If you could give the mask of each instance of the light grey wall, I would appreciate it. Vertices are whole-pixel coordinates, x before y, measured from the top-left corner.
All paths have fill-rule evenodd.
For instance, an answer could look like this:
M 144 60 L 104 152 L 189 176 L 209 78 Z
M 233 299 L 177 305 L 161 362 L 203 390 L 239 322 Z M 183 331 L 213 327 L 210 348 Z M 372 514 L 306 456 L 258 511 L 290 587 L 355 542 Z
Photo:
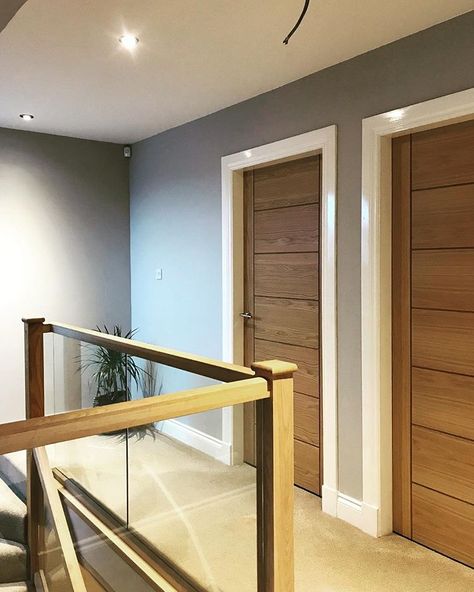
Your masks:
M 136 144 L 131 167 L 131 235 L 133 324 L 140 327 L 145 340 L 213 356 L 221 355 L 221 213 L 220 160 L 222 156 L 332 124 L 338 125 L 338 310 L 340 489 L 345 493 L 360 499 L 362 494 L 361 421 L 360 237 L 361 171 L 361 121 L 364 117 L 458 91 L 474 86 L 474 11 L 463 16 L 325 70 L 263 95 Z M 211 422 L 220 418 L 216 415 L 208 422 L 201 421 L 198 426 L 219 436 L 219 426 Z M 164 267 L 164 280 L 154 280 L 154 267 Z
M 0 257 L 1 263 L 0 358 L 3 371 L 0 392 L 1 423 L 24 417 L 23 327 L 21 316 L 38 316 L 93 328 L 97 324 L 117 322 L 128 328 L 130 321 L 129 204 L 128 181 L 128 162 L 123 158 L 121 146 L 117 145 L 13 130 L 0 129 Z

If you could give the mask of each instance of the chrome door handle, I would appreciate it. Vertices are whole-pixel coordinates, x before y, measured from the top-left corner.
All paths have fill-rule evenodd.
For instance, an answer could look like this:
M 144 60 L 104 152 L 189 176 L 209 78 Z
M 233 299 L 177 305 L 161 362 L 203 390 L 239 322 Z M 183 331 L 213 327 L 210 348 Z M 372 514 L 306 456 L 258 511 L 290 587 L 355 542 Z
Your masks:
M 252 319 L 253 317 L 253 315 L 249 312 L 241 312 L 240 315 L 242 318 L 247 319 Z

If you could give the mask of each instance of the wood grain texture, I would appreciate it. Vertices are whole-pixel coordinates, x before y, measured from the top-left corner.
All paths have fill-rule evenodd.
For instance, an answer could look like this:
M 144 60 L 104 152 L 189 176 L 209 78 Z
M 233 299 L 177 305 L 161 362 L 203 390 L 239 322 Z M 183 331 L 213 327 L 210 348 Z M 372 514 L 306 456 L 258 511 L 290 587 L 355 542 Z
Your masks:
M 474 504 L 474 441 L 442 433 L 423 427 L 413 426 L 412 433 L 413 448 L 412 457 L 412 480 L 416 483 L 469 503 Z
M 258 339 L 255 339 L 255 356 L 257 360 L 262 360 L 277 359 L 294 363 L 299 367 L 294 376 L 294 385 L 295 391 L 315 397 L 319 397 L 319 351 L 314 349 Z
M 412 245 L 414 249 L 431 248 L 465 248 L 474 247 L 474 184 L 468 185 L 440 188 L 416 192 L 412 194 L 412 215 L 413 219 L 412 240 Z
M 52 332 L 69 338 L 104 347 L 120 352 L 152 361 L 224 382 L 229 382 L 246 379 L 254 375 L 253 371 L 249 368 L 179 351 L 159 347 L 146 343 L 119 337 L 60 323 L 52 323 L 48 326 Z
M 393 530 L 407 537 L 411 536 L 411 307 L 410 303 L 411 283 L 411 225 L 410 208 L 411 186 L 410 172 L 411 146 L 410 136 L 403 136 L 392 140 L 392 362 L 392 439 L 393 459 L 392 470 L 393 492 Z
M 420 486 L 413 484 L 413 536 L 414 540 L 469 565 L 474 568 L 474 506 Z
M 295 438 L 299 440 L 315 446 L 319 446 L 319 399 L 295 392 L 294 397 Z
M 319 477 L 320 465 L 319 448 L 295 439 L 294 446 L 295 478 L 295 484 L 316 494 L 320 494 L 320 481 Z
M 446 250 L 426 250 L 413 252 L 412 259 L 412 306 L 422 308 L 430 308 L 446 310 L 474 311 L 474 249 L 450 249 Z
M 414 366 L 463 374 L 474 375 L 474 313 L 440 311 L 413 309 L 412 314 L 412 362 Z
M 317 204 L 300 206 L 261 211 L 255 211 L 255 253 L 304 252 L 313 252 L 319 250 L 319 208 Z
M 254 317 L 255 313 L 254 304 L 254 196 L 253 188 L 254 184 L 253 171 L 246 171 L 244 175 L 243 199 L 244 203 L 244 312 L 249 312 Z M 244 404 L 244 461 L 256 467 L 256 410 L 255 401 Z M 255 361 L 254 340 L 254 318 L 241 320 L 244 324 L 244 363 L 248 368 Z
M 319 344 L 318 304 L 316 301 L 283 299 L 262 297 L 255 297 L 255 338 L 260 339 L 265 339 L 293 345 L 317 348 Z
M 137 400 L 100 407 L 90 408 L 53 415 L 42 418 L 35 418 L 0 425 L 0 455 L 21 450 L 29 449 L 78 438 L 104 433 L 201 412 L 269 397 L 266 381 L 260 378 L 252 378 L 247 380 L 223 385 L 217 385 Z
M 446 186 L 474 182 L 474 121 L 469 121 L 447 126 L 412 134 L 412 183 L 413 189 L 422 189 L 430 187 Z
M 261 366 L 253 366 L 257 375 L 266 377 L 271 398 L 257 403 L 257 540 L 258 590 L 264 592 L 294 592 L 294 479 L 294 431 L 292 366 L 286 366 L 276 363 L 269 362 Z
M 318 202 L 320 187 L 319 179 L 320 155 L 282 163 L 254 170 L 255 206 L 256 210 L 270 209 L 294 205 L 298 205 Z
M 27 419 L 42 418 L 45 412 L 44 379 L 44 334 L 48 329 L 44 324 L 45 318 L 23 319 L 24 327 L 25 400 L 25 413 Z M 40 569 L 40 552 L 42 544 L 40 537 L 40 526 L 44 512 L 43 503 L 43 493 L 36 465 L 30 448 L 27 452 L 27 514 L 29 518 L 27 525 L 27 538 L 30 555 L 29 567 L 31 580 Z M 22 449 L 28 449 L 25 445 Z
M 319 268 L 319 254 L 315 253 L 295 253 L 261 254 L 255 255 L 255 266 L 254 270 L 255 284 L 255 295 L 303 299 L 318 299 Z
M 474 440 L 474 378 L 470 377 L 429 370 L 414 368 L 412 372 L 412 395 L 413 403 L 412 418 L 414 424 Z

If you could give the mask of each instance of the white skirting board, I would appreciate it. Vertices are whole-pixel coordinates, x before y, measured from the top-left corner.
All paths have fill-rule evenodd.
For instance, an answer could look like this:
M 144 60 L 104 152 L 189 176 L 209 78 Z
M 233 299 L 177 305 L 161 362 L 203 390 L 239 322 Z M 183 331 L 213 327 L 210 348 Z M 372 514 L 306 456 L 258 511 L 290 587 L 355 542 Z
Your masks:
M 353 498 L 338 491 L 323 485 L 322 490 L 322 510 L 326 513 L 345 521 L 372 536 L 379 536 L 378 521 L 378 509 L 368 505 L 359 500 Z
M 231 444 L 227 443 L 192 427 L 173 419 L 159 423 L 159 431 L 164 434 L 169 436 L 225 464 L 232 465 L 232 448 Z

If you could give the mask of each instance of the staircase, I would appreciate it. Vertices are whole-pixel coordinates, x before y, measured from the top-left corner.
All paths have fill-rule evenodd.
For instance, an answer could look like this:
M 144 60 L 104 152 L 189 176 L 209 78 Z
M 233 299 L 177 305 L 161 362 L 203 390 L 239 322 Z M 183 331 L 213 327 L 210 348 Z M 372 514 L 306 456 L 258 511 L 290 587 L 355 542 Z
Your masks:
M 31 588 L 26 581 L 28 577 L 27 572 L 28 551 L 26 544 L 26 504 L 10 487 L 4 476 L 0 472 L 0 592 L 29 592 Z

